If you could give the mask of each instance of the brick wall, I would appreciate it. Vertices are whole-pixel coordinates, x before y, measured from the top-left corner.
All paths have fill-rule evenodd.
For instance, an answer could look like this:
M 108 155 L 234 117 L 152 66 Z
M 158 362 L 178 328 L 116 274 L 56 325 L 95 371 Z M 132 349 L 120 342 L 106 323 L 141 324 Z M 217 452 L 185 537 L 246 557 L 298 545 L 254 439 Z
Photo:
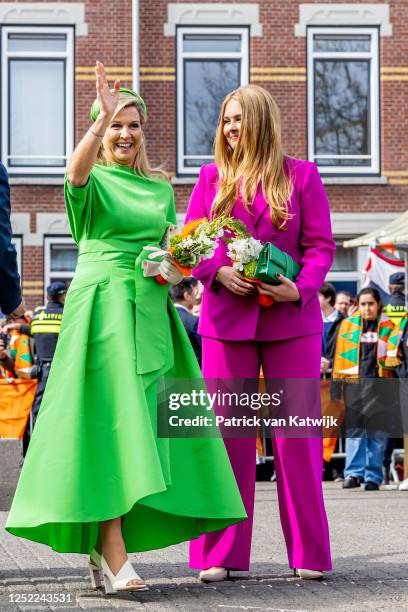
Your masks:
M 162 165 L 173 174 L 176 169 L 176 81 L 173 75 L 176 64 L 176 38 L 163 36 L 163 27 L 167 19 L 167 1 L 140 0 L 140 64 L 142 68 L 140 90 L 147 104 L 149 115 L 146 137 L 150 159 L 153 165 Z M 327 190 L 334 212 L 393 212 L 406 210 L 408 189 L 408 153 L 406 145 L 408 138 L 408 71 L 404 74 L 396 71 L 391 80 L 381 79 L 381 143 L 382 171 L 390 176 L 388 185 L 328 185 Z M 78 141 L 88 126 L 88 114 L 95 90 L 92 68 L 96 59 L 101 59 L 110 70 L 112 77 L 121 75 L 121 84 L 131 87 L 132 49 L 132 0 L 85 0 L 88 35 L 76 37 L 76 140 Z M 294 36 L 294 26 L 298 21 L 300 0 L 258 0 L 263 37 L 250 39 L 251 67 L 286 67 L 299 68 L 298 75 L 303 74 L 306 63 L 306 39 Z M 281 108 L 285 146 L 288 154 L 306 158 L 306 80 L 262 81 L 259 74 L 254 82 L 267 88 L 273 95 Z M 31 213 L 31 231 L 36 232 L 35 214 L 39 212 L 62 212 L 64 208 L 62 186 L 30 186 L 14 185 L 12 189 L 13 211 Z M 408 39 L 408 2 L 393 0 L 389 3 L 394 36 L 381 38 L 381 66 L 389 68 L 407 67 Z M 43 279 L 43 262 L 42 247 L 24 247 L 24 281 Z M 175 186 L 177 209 L 181 212 L 185 210 L 192 187 L 187 184 Z M 39 296 L 27 296 L 30 307 L 39 301 Z M 371 3 L 382 4 L 382 0 L 371 0 Z M 151 68 L 164 69 L 152 73 Z

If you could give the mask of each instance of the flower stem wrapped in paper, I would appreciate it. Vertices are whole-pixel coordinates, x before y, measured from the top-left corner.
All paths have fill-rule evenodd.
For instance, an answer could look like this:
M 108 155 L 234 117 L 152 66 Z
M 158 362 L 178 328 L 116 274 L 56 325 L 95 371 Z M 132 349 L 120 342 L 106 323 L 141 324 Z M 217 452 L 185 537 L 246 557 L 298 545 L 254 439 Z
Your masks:
M 147 261 L 143 262 L 145 276 L 155 276 L 158 283 L 165 284 L 168 282 L 161 274 L 160 266 L 166 265 L 166 261 L 174 265 L 178 270 L 182 276 L 190 276 L 193 268 L 197 266 L 202 259 L 208 259 L 212 258 L 217 247 L 217 239 L 223 236 L 223 218 L 221 217 L 210 221 L 206 218 L 194 220 L 184 226 L 180 233 L 173 235 L 170 239 L 168 250 L 158 249 L 155 247 L 145 247 L 146 250 L 151 250 L 152 252 L 147 259 L 163 258 L 162 262 L 155 262 Z

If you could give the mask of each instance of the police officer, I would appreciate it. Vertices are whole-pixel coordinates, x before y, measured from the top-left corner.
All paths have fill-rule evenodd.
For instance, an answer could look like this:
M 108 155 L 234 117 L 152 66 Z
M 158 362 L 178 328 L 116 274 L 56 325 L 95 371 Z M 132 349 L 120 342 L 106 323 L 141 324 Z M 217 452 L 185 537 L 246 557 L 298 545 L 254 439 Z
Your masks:
M 406 312 L 405 301 L 405 276 L 403 272 L 397 272 L 389 276 L 389 290 L 391 295 L 389 303 L 384 307 L 383 311 L 392 321 L 394 325 L 398 325 L 400 321 L 404 316 Z
M 391 295 L 389 303 L 384 307 L 383 312 L 391 319 L 395 326 L 398 326 L 406 314 L 405 297 L 405 274 L 402 272 L 398 272 L 389 276 L 389 291 Z M 385 484 L 389 484 L 390 478 L 390 469 L 392 453 L 395 447 L 395 438 L 388 438 L 385 450 L 383 467 L 384 481 Z M 404 377 L 397 373 L 399 377 L 403 378 Z
M 28 447 L 29 439 L 37 417 L 46 385 L 60 330 L 66 293 L 66 288 L 64 283 L 60 282 L 53 282 L 47 288 L 47 305 L 36 309 L 30 327 L 30 334 L 33 338 L 35 355 L 35 365 L 31 376 L 38 379 L 38 383 L 36 393 L 31 411 L 29 433 L 27 430 L 23 441 L 23 450 L 24 456 Z

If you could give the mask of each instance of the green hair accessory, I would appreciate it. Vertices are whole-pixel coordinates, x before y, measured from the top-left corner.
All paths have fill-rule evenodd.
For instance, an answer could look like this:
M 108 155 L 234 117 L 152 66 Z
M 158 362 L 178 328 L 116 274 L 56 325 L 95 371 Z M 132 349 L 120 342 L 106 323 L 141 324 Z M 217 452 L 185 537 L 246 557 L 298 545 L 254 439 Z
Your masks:
M 127 95 L 134 97 L 137 103 L 144 112 L 145 117 L 147 117 L 147 108 L 145 103 L 142 97 L 136 92 L 128 88 L 121 87 L 119 90 L 119 93 L 129 94 Z M 95 122 L 100 112 L 99 102 L 96 98 L 91 106 L 90 113 L 90 118 L 92 122 Z M 114 91 L 112 88 L 112 94 Z

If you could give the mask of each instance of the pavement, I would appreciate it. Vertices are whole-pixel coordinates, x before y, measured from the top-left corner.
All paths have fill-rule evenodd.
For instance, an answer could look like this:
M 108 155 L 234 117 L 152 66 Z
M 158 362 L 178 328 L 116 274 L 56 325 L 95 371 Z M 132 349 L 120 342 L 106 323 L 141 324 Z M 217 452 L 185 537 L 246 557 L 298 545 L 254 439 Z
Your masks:
M 106 596 L 100 591 L 91 591 L 85 555 L 55 553 L 44 546 L 11 536 L 3 530 L 7 512 L 0 512 L 0 612 L 39 610 L 118 610 L 208 612 L 264 611 L 295 612 L 323 611 L 327 612 L 408 611 L 408 493 L 391 488 L 377 492 L 366 492 L 362 489 L 343 490 L 338 483 L 324 483 L 325 500 L 330 524 L 334 572 L 325 574 L 323 581 L 301 581 L 293 577 L 288 568 L 285 549 L 279 521 L 275 483 L 257 483 L 251 570 L 249 574 L 235 572 L 233 580 L 206 586 L 197 581 L 196 572 L 187 568 L 187 543 L 156 551 L 131 555 L 131 561 L 150 586 L 149 592 Z

